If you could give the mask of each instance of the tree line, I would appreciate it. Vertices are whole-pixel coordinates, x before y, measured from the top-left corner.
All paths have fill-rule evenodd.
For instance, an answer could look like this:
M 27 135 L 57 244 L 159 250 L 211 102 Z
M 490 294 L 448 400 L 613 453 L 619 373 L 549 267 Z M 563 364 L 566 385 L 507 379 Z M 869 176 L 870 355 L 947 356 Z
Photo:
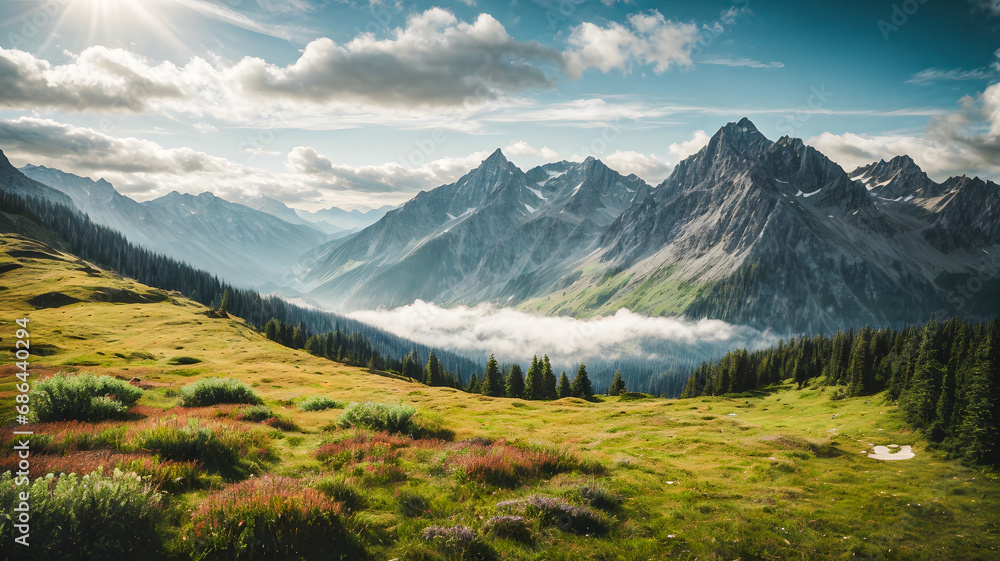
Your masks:
M 943 324 L 933 320 L 926 324 L 898 329 L 865 327 L 859 330 L 837 331 L 832 337 L 822 336 L 794 338 L 773 348 L 754 352 L 743 350 L 730 352 L 717 361 L 704 363 L 690 375 L 681 397 L 735 394 L 756 390 L 790 379 L 800 387 L 810 382 L 836 388 L 831 397 L 835 399 L 886 392 L 889 398 L 897 402 L 906 420 L 953 456 L 975 465 L 1000 465 L 1000 319 L 972 324 L 965 320 L 953 318 Z

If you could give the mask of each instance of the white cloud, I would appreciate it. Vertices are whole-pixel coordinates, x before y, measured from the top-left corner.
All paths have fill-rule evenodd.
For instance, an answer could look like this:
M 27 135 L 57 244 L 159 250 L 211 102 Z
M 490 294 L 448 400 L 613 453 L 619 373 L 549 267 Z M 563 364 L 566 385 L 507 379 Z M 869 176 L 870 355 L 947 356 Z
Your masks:
M 72 126 L 47 119 L 22 117 L 14 120 L 0 120 L 0 146 L 11 161 L 47 166 L 84 176 L 104 177 L 120 191 L 139 200 L 154 198 L 172 191 L 198 193 L 208 190 L 228 200 L 239 201 L 262 194 L 305 209 L 317 209 L 336 204 L 365 204 L 372 207 L 403 202 L 420 190 L 433 188 L 456 180 L 489 156 L 490 151 L 481 151 L 460 157 L 443 157 L 415 166 L 392 162 L 376 166 L 351 167 L 335 163 L 310 147 L 295 147 L 286 157 L 287 171 L 279 173 L 213 156 L 188 148 L 167 148 L 151 141 L 134 138 L 116 138 L 89 128 Z M 514 145 L 523 149 L 527 144 L 519 142 Z
M 632 151 L 625 151 L 617 150 L 613 153 L 600 158 L 606 165 L 624 175 L 635 174 L 646 182 L 654 185 L 660 183 L 668 177 L 673 168 L 672 164 L 658 157 L 654 154 L 647 155 Z
M 735 59 L 729 58 L 711 58 L 698 61 L 702 64 L 718 65 L 734 67 L 746 67 L 758 69 L 773 69 L 782 68 L 786 65 L 780 62 L 774 61 L 767 63 L 747 58 L 739 58 Z
M 345 44 L 338 44 L 326 37 L 309 42 L 297 61 L 283 67 L 252 56 L 231 64 L 221 62 L 214 66 L 197 56 L 181 67 L 168 62 L 158 64 L 125 50 L 92 46 L 58 66 L 24 51 L 0 49 L 0 107 L 115 112 L 161 111 L 214 116 L 224 119 L 241 121 L 263 114 L 313 114 L 319 106 L 333 113 L 353 105 L 413 112 L 422 107 L 461 109 L 486 105 L 508 95 L 527 90 L 552 88 L 564 65 L 563 53 L 533 41 L 521 42 L 512 38 L 497 20 L 484 13 L 471 23 L 458 20 L 452 13 L 437 7 L 409 17 L 404 27 L 393 30 L 389 38 L 381 39 L 364 32 Z M 184 4 L 201 10 L 210 4 L 196 0 L 183 0 Z M 220 16 L 236 18 L 238 14 L 221 7 Z
M 611 21 L 605 28 L 586 21 L 574 28 L 569 39 L 572 50 L 566 55 L 568 63 L 567 70 L 571 76 L 577 77 L 588 68 L 596 68 L 606 73 L 614 69 L 629 70 L 634 61 L 652 65 L 656 73 L 662 73 L 675 66 L 686 67 L 692 65 L 691 53 L 697 43 L 699 30 L 697 24 L 676 22 L 667 19 L 657 11 L 628 15 L 628 26 Z
M 733 325 L 717 320 L 692 321 L 680 318 L 647 317 L 622 309 L 613 315 L 584 320 L 566 317 L 536 316 L 513 309 L 483 304 L 473 307 L 443 308 L 417 299 L 413 304 L 391 310 L 361 311 L 350 314 L 356 319 L 427 345 L 493 354 L 501 361 L 527 361 L 534 355 L 548 354 L 554 363 L 572 363 L 597 358 L 608 360 L 633 356 L 649 343 L 683 345 L 704 353 L 706 346 L 713 349 L 756 348 L 776 343 L 778 337 L 746 327 Z
M 846 169 L 902 154 L 910 155 L 917 164 L 933 178 L 940 181 L 952 175 L 974 174 L 993 179 L 1000 178 L 1000 82 L 987 87 L 978 97 L 965 96 L 959 102 L 959 110 L 932 118 L 924 134 L 920 136 L 894 135 L 862 135 L 847 133 L 840 135 L 824 133 L 807 141 Z
M 543 158 L 550 161 L 557 157 L 557 153 L 545 146 L 539 149 L 533 147 L 523 140 L 516 140 L 502 150 L 508 157 L 513 156 L 535 156 Z
M 675 157 L 678 162 L 700 151 L 703 147 L 707 145 L 711 137 L 703 130 L 695 130 L 693 134 L 692 138 L 686 141 L 671 144 L 669 148 L 670 153 Z

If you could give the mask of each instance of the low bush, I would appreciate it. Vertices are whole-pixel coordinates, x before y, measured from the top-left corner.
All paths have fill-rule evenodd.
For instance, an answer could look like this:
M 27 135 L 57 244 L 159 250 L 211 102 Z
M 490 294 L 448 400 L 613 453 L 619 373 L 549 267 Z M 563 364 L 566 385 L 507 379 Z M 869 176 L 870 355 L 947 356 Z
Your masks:
M 27 561 L 63 559 L 162 559 L 164 536 L 161 524 L 163 519 L 160 507 L 161 496 L 135 474 L 115 470 L 111 476 L 103 476 L 101 470 L 82 476 L 72 474 L 55 477 L 51 475 L 37 479 L 28 487 L 14 485 L 14 475 L 9 472 L 0 474 L 0 504 L 7 505 L 0 512 L 0 535 L 4 536 L 0 549 L 0 557 Z M 27 547 L 14 543 L 14 537 L 21 535 L 12 525 L 18 523 L 13 507 L 20 503 L 18 494 L 25 491 L 30 492 L 30 531 Z
M 327 397 L 323 396 L 314 396 L 316 397 L 311 397 L 299 403 L 297 407 L 302 411 L 312 412 L 343 407 L 343 404 Z
M 380 463 L 395 463 L 399 460 L 400 449 L 411 445 L 414 441 L 407 436 L 396 435 L 385 432 L 359 432 L 355 434 L 320 446 L 315 453 L 316 458 L 322 462 L 338 470 L 346 464 L 364 461 Z
M 601 484 L 592 484 L 590 485 L 581 485 L 575 489 L 581 500 L 592 507 L 607 511 L 613 511 L 618 509 L 623 503 L 623 497 L 620 495 L 609 490 Z
M 366 504 L 365 498 L 359 494 L 355 485 L 350 484 L 342 478 L 336 477 L 328 477 L 316 483 L 315 488 L 334 501 L 341 504 L 345 512 L 350 512 L 364 508 Z
M 157 425 L 141 434 L 138 439 L 140 449 L 157 454 L 161 460 L 182 461 L 196 461 L 208 470 L 221 473 L 230 477 L 242 477 L 262 470 L 262 464 L 270 455 L 270 440 L 260 428 L 254 431 L 226 430 L 200 426 L 193 419 L 189 424 L 179 427 L 168 423 Z
M 124 381 L 107 376 L 97 376 L 86 374 L 70 376 L 58 374 L 52 377 L 36 382 L 34 389 L 31 393 L 32 414 L 38 421 L 45 422 L 74 420 L 91 422 L 109 419 L 120 419 L 125 417 L 129 408 L 136 403 L 143 394 L 142 390 Z
M 250 422 L 261 422 L 274 417 L 273 411 L 265 405 L 253 405 L 255 406 L 248 407 L 240 411 L 237 417 L 238 419 Z
M 238 380 L 230 378 L 205 378 L 183 387 L 180 391 L 183 405 L 188 406 L 207 406 L 226 403 L 249 404 L 255 405 L 262 404 L 261 398 L 246 384 Z
M 224 560 L 231 561 L 270 559 L 324 559 L 350 561 L 367 559 L 368 555 L 345 524 L 340 505 L 314 489 L 302 487 L 299 481 L 287 477 L 267 476 L 233 485 L 203 501 L 192 515 L 192 521 L 183 541 L 188 549 L 189 558 L 204 561 Z
M 514 487 L 522 484 L 526 481 L 573 470 L 578 464 L 577 459 L 563 452 L 539 446 L 521 446 L 509 445 L 502 439 L 490 444 L 480 441 L 471 441 L 463 445 L 456 454 L 446 461 L 446 466 L 457 470 L 467 478 L 502 487 Z
M 431 526 L 423 529 L 422 536 L 425 541 L 432 542 L 438 551 L 445 554 L 448 558 L 475 561 L 489 561 L 497 558 L 496 553 L 490 545 L 476 537 L 475 533 L 468 526 L 455 526 L 451 527 L 437 526 Z
M 562 499 L 540 495 L 533 495 L 525 499 L 506 501 L 496 504 L 497 508 L 502 511 L 516 511 L 539 520 L 543 526 L 555 527 L 565 532 L 593 535 L 606 533 L 610 527 L 610 521 L 606 515 L 587 507 L 573 505 Z
M 378 431 L 382 431 L 398 433 L 410 433 L 417 430 L 411 418 L 417 413 L 414 407 L 401 404 L 389 404 L 369 402 L 357 403 L 351 402 L 340 417 L 339 422 L 342 427 L 355 427 Z
M 490 518 L 486 522 L 486 530 L 494 537 L 508 539 L 524 543 L 532 541 L 532 532 L 525 520 L 522 516 L 506 515 L 499 515 Z

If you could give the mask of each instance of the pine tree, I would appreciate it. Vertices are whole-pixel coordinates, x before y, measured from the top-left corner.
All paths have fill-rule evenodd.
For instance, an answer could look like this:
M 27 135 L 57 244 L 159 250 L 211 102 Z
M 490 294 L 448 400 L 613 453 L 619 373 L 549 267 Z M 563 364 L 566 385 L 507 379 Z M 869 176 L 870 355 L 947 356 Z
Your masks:
M 1000 388 L 1000 375 L 995 348 L 996 342 L 991 334 L 985 337 L 978 350 L 975 366 L 968 376 L 967 400 L 968 404 L 964 413 L 959 435 L 964 447 L 963 458 L 972 464 L 987 465 L 1000 461 L 1000 453 L 997 436 L 1000 429 L 997 410 L 998 402 L 997 393 Z
M 500 397 L 504 396 L 504 391 L 503 382 L 496 359 L 491 355 L 487 365 L 483 383 L 483 394 L 494 397 Z
M 794 370 L 794 378 L 800 390 L 804 383 L 810 378 L 811 372 L 812 354 L 813 348 L 811 340 L 804 337 L 801 342 L 800 351 L 795 363 Z
M 933 319 L 923 330 L 919 354 L 913 376 L 908 387 L 900 397 L 900 404 L 909 422 L 920 429 L 926 427 L 932 422 L 938 397 L 937 382 L 944 370 L 938 359 L 937 323 Z
M 232 293 L 231 289 L 227 287 L 224 292 L 218 309 L 218 313 L 226 318 L 230 306 L 232 301 Z
M 473 374 L 470 378 L 466 391 L 470 393 L 480 393 L 481 389 L 481 385 L 477 374 Z
M 524 399 L 531 400 L 543 399 L 543 374 L 540 362 L 536 356 L 535 356 L 525 378 L 525 382 Z
M 563 398 L 568 397 L 572 395 L 572 390 L 570 382 L 567 376 L 565 371 L 563 371 L 560 378 L 558 389 L 558 397 Z
M 542 399 L 558 399 L 557 386 L 557 381 L 552 369 L 548 356 L 544 355 L 542 363 L 542 382 L 543 380 L 542 395 Z
M 434 352 L 430 350 L 429 358 L 424 370 L 424 384 L 431 386 L 442 386 L 443 378 L 440 364 Z
M 609 388 L 608 395 L 611 396 L 619 396 L 621 393 L 626 391 L 626 386 L 621 374 L 621 370 L 616 370 L 614 375 L 613 380 Z
M 525 384 L 521 368 L 518 364 L 513 364 L 511 367 L 505 382 L 506 396 L 513 398 L 523 398 L 525 391 Z
M 581 363 L 577 373 L 571 384 L 571 393 L 573 397 L 588 399 L 593 396 L 593 390 L 584 364 Z

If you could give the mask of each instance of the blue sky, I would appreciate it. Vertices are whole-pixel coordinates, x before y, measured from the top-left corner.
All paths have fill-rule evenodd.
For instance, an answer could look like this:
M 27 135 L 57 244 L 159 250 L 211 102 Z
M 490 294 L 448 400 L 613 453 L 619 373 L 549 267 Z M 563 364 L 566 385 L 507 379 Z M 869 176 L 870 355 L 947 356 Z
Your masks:
M 725 123 L 748 115 L 772 140 L 786 134 L 803 138 L 846 168 L 907 152 L 936 179 L 963 173 L 1000 180 L 1000 1 L 927 0 L 846 2 L 764 1 L 653 2 L 601 0 L 472 0 L 435 2 L 224 0 L 19 0 L 0 3 L 0 147 L 16 165 L 41 164 L 92 177 L 105 177 L 128 195 L 145 200 L 173 190 L 214 192 L 233 201 L 264 194 L 302 208 L 369 206 L 400 203 L 419 191 L 455 180 L 498 146 L 520 167 L 593 155 L 617 169 L 657 183 Z

